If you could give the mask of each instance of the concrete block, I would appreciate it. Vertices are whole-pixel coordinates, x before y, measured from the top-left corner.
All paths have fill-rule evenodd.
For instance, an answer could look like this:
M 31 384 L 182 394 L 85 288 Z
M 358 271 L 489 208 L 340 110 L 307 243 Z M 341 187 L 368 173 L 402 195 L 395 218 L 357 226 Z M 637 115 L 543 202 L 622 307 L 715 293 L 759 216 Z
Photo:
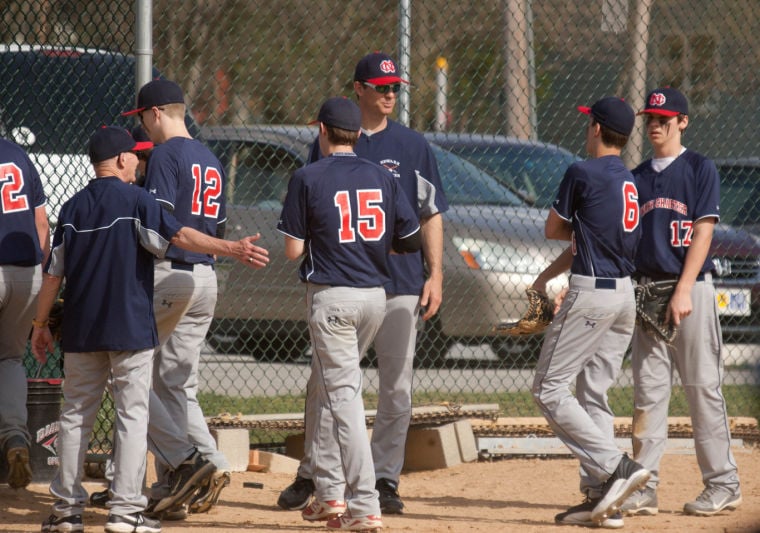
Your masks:
M 265 467 L 262 472 L 282 473 L 296 475 L 299 464 L 299 460 L 294 459 L 281 454 L 277 454 L 260 450 L 258 454 L 258 464 Z
M 209 429 L 216 442 L 218 450 L 223 453 L 230 465 L 232 472 L 246 472 L 249 462 L 249 456 L 250 442 L 248 429 L 243 428 L 226 428 L 222 429 Z
M 408 471 L 437 469 L 450 467 L 461 463 L 460 452 L 454 422 L 442 426 L 430 428 L 410 428 L 407 438 L 406 447 L 404 469 Z
M 289 434 L 285 439 L 285 456 L 299 460 L 303 457 L 304 451 L 305 433 Z
M 453 423 L 457 439 L 461 461 L 465 463 L 470 462 L 477 461 L 478 457 L 478 452 L 476 440 L 473 432 L 472 425 L 469 420 L 460 420 Z

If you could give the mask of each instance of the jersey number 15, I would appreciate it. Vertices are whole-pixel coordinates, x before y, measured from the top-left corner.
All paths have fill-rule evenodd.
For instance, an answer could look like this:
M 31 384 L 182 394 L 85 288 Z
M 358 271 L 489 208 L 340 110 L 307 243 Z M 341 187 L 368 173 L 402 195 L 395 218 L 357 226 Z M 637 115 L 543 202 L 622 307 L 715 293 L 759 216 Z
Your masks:
M 383 200 L 381 189 L 365 189 L 356 191 L 356 203 L 357 207 L 356 222 L 354 220 L 349 195 L 349 191 L 345 190 L 338 191 L 334 197 L 334 205 L 338 208 L 340 217 L 339 239 L 340 243 L 356 242 L 356 232 L 365 241 L 379 241 L 385 233 L 385 212 L 382 207 Z

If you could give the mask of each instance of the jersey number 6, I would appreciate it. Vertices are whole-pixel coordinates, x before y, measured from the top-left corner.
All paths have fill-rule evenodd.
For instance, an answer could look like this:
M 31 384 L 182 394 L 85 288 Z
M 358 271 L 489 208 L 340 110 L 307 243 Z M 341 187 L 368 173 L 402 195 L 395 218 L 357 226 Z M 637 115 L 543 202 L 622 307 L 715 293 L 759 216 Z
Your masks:
M 337 192 L 334 197 L 334 205 L 338 208 L 340 217 L 339 242 L 344 243 L 356 242 L 356 231 L 364 241 L 379 241 L 385 233 L 385 213 L 381 205 L 383 201 L 382 190 L 378 189 L 356 190 L 357 220 L 355 230 L 348 190 L 342 190 Z

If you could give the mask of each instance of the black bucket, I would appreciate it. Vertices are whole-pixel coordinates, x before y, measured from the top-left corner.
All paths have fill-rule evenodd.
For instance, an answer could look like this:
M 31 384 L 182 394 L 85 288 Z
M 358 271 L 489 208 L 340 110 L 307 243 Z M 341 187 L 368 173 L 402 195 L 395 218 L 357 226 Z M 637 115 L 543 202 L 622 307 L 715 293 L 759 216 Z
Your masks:
M 59 429 L 59 420 L 61 412 L 62 389 L 61 384 L 63 379 L 57 378 L 51 379 L 28 379 L 27 407 L 28 415 L 27 426 L 31 438 L 30 447 L 30 460 L 34 482 L 47 482 L 52 480 L 57 472 L 59 463 L 56 447 Z
M 30 465 L 33 473 L 32 482 L 51 482 L 57 472 L 59 463 L 56 446 L 59 428 L 59 419 L 61 411 L 62 387 L 62 379 L 58 378 L 44 379 L 30 379 L 26 380 L 28 385 L 27 400 L 27 425 L 30 436 Z M 5 482 L 7 478 L 7 460 L 3 456 L 0 460 L 0 481 Z

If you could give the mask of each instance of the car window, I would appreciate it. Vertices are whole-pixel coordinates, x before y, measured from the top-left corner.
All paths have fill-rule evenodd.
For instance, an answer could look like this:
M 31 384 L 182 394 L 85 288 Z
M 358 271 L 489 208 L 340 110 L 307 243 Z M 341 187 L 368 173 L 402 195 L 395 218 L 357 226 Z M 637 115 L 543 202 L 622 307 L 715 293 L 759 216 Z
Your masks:
M 30 153 L 86 154 L 89 136 L 99 125 L 110 124 L 132 127 L 132 120 L 119 115 L 134 101 L 134 60 L 120 54 L 92 54 L 74 51 L 47 50 L 39 52 L 7 52 L 0 54 L 0 76 L 6 89 L 0 93 L 0 129 L 3 135 L 10 137 L 14 129 L 22 128 L 33 135 L 34 141 L 24 148 Z
M 436 145 L 431 145 L 448 202 L 457 205 L 525 205 L 521 199 L 501 184 L 493 177 L 471 163 L 447 150 L 442 149 Z
M 465 158 L 485 170 L 508 187 L 519 194 L 538 207 L 547 207 L 551 206 L 565 171 L 574 162 L 581 159 L 571 154 L 537 147 L 521 146 L 469 145 L 450 147 L 451 151 Z
M 275 207 L 281 206 L 287 190 L 287 183 L 294 170 L 303 165 L 300 159 L 282 147 L 263 142 L 241 141 L 213 141 L 208 145 L 224 165 L 227 176 L 227 198 L 230 203 L 241 205 L 253 205 Z
M 760 192 L 760 166 L 719 164 L 718 169 L 720 175 L 721 197 L 720 213 L 721 222 L 736 226 L 757 225 L 760 221 L 760 202 L 757 197 Z

